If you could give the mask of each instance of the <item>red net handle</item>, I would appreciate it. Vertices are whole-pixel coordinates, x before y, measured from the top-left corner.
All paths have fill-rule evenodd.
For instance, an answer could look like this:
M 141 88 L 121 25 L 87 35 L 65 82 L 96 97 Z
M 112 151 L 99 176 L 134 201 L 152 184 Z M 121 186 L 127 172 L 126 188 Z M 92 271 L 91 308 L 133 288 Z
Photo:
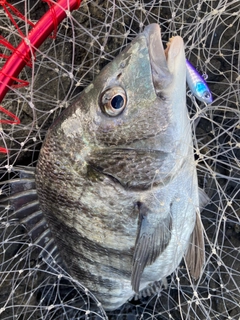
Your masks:
M 66 17 L 68 12 L 72 11 L 79 8 L 81 0 L 60 0 L 56 2 L 52 1 L 46 1 L 51 4 L 50 8 L 47 12 L 37 23 L 32 29 L 29 33 L 22 41 L 13 53 L 8 59 L 0 72 L 0 102 L 2 101 L 5 95 L 27 62 L 31 61 L 31 57 L 34 57 L 35 50 L 39 47 L 50 34 L 55 30 L 57 25 Z

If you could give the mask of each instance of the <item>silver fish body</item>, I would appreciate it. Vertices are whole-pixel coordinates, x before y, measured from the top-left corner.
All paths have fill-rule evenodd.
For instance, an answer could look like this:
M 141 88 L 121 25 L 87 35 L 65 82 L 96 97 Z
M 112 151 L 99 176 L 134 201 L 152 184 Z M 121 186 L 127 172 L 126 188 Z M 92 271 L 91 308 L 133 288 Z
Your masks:
M 153 23 L 144 29 L 121 54 L 105 67 L 91 85 L 84 90 L 75 104 L 64 111 L 49 129 L 42 147 L 36 170 L 36 186 L 41 209 L 47 221 L 61 257 L 70 274 L 78 280 L 96 296 L 106 310 L 114 310 L 123 304 L 135 294 L 145 289 L 148 285 L 169 275 L 175 270 L 184 256 L 193 276 L 198 278 L 204 259 L 204 247 L 202 226 L 199 214 L 199 192 L 193 152 L 191 129 L 186 106 L 186 67 L 183 40 L 179 37 L 173 38 L 164 53 L 159 26 Z

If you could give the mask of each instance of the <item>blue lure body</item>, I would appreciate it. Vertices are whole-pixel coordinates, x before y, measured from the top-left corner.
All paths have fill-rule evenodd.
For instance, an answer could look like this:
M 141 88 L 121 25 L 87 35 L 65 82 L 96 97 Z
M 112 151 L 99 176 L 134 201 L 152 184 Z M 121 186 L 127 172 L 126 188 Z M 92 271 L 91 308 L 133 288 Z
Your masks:
M 187 83 L 193 95 L 199 100 L 207 104 L 211 104 L 213 100 L 211 92 L 202 76 L 200 75 L 190 62 L 186 59 L 186 77 Z

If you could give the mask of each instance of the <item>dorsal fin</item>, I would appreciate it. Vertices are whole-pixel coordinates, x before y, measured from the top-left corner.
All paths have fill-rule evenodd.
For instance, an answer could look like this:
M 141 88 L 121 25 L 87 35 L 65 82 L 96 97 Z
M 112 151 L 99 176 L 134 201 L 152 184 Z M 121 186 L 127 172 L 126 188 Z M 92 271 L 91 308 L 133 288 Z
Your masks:
M 55 261 L 63 266 L 63 263 L 49 227 L 40 207 L 35 182 L 35 168 L 26 167 L 15 167 L 14 170 L 17 174 L 15 178 L 10 180 L 1 182 L 0 187 L 8 189 L 8 196 L 2 196 L 0 200 L 0 207 L 6 208 L 9 212 L 8 216 L 10 221 L 24 225 L 28 234 L 31 238 L 32 243 L 37 247 L 38 247 L 39 255 L 50 263 L 50 261 Z

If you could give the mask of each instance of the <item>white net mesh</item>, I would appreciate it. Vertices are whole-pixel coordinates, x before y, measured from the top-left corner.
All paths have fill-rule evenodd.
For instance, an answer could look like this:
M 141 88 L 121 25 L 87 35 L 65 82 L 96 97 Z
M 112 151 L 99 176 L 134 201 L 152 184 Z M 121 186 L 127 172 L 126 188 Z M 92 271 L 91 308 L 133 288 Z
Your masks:
M 21 120 L 19 125 L 1 124 L 1 147 L 7 148 L 10 153 L 0 153 L 0 172 L 2 180 L 13 179 L 16 175 L 11 168 L 16 165 L 35 166 L 40 147 L 49 126 L 62 110 L 71 104 L 83 88 L 88 85 L 105 64 L 112 60 L 146 25 L 157 21 L 161 26 L 163 39 L 166 43 L 171 36 L 180 35 L 184 39 L 187 59 L 205 76 L 213 95 L 214 101 L 211 105 L 203 106 L 189 95 L 187 102 L 192 121 L 197 120 L 193 130 L 193 138 L 200 186 L 205 190 L 211 201 L 201 214 L 205 229 L 206 261 L 202 277 L 194 282 L 182 264 L 168 280 L 168 285 L 153 296 L 127 303 L 119 310 L 106 314 L 102 308 L 88 290 L 54 265 L 48 265 L 38 257 L 36 249 L 24 227 L 15 221 L 9 208 L 2 206 L 0 220 L 0 319 L 106 319 L 162 319 L 240 319 L 240 149 L 239 73 L 240 53 L 240 1 L 236 0 L 139 1 L 97 1 L 87 0 L 82 2 L 80 9 L 71 13 L 58 27 L 56 40 L 49 37 L 37 51 L 31 68 L 26 66 L 18 77 L 30 83 L 26 87 L 11 89 L 2 102 L 3 107 L 17 116 Z M 12 11 L 5 1 L 0 1 L 0 34 L 16 48 L 22 37 L 10 17 L 11 14 L 24 35 L 30 27 L 26 20 L 36 23 L 48 9 L 48 4 L 39 0 L 8 1 L 27 18 L 23 21 Z M 0 43 L 0 54 L 9 56 L 12 52 L 4 45 Z M 10 191 L 7 185 L 3 185 L 2 192 L 4 196 Z M 3 57 L 0 67 L 7 61 Z M 9 119 L 3 112 L 2 119 Z

